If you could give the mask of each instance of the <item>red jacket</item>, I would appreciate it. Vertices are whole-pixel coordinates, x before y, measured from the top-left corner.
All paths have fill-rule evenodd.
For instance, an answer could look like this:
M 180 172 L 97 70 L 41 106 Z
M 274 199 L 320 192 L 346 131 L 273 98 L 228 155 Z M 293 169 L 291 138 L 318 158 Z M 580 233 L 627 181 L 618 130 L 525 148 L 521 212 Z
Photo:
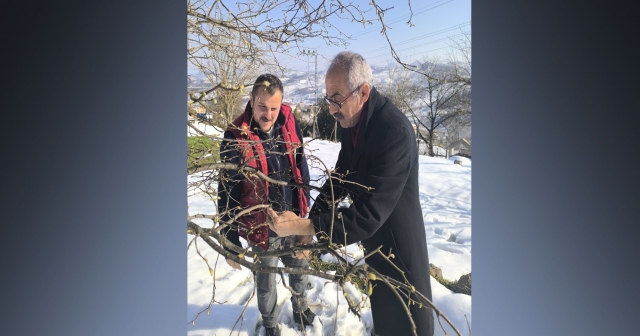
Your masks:
M 268 170 L 266 156 L 259 136 L 250 128 L 251 122 L 251 108 L 249 102 L 244 112 L 226 129 L 234 135 L 242 156 L 241 162 L 260 171 L 268 176 Z M 239 235 L 254 245 L 259 246 L 265 250 L 268 248 L 268 240 L 267 209 L 259 209 L 239 218 Z M 296 132 L 294 117 L 289 106 L 282 104 L 280 112 L 286 120 L 281 130 L 294 181 L 298 183 L 303 183 L 302 175 L 295 159 L 296 151 L 302 144 Z M 268 182 L 255 175 L 246 177 L 242 182 L 242 188 L 240 203 L 243 209 L 260 204 L 268 204 Z M 308 204 L 304 188 L 296 188 L 298 193 L 298 203 L 301 217 L 306 217 Z

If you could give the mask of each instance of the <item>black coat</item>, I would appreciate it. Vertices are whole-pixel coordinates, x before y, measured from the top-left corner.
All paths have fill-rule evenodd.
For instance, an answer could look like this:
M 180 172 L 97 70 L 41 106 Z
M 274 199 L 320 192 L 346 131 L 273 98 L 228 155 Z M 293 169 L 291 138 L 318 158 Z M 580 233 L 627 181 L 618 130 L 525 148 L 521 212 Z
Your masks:
M 364 108 L 367 112 L 366 119 L 359 132 L 354 150 L 351 132 L 358 130 L 357 126 L 342 131 L 341 148 L 335 168 L 337 174 L 343 179 L 357 184 L 333 181 L 336 200 L 347 195 L 353 202 L 349 207 L 336 209 L 336 216 L 333 228 L 332 241 L 338 244 L 346 243 L 351 244 L 360 241 L 367 252 L 382 246 L 381 251 L 387 255 L 391 252 L 396 256 L 392 260 L 404 273 L 416 289 L 431 300 L 430 273 L 425 231 L 419 197 L 418 172 L 418 150 L 414 130 L 408 119 L 386 98 L 372 88 L 369 99 Z M 377 281 L 371 299 L 375 332 L 380 335 L 411 335 L 410 324 L 400 303 L 384 283 Z M 327 197 L 318 197 L 309 215 L 317 232 L 329 233 L 331 224 L 331 211 Z M 419 336 L 433 335 L 432 311 L 412 304 L 411 311 Z M 379 255 L 367 259 L 368 264 L 380 272 L 403 282 L 402 276 Z M 325 196 L 330 197 L 330 186 L 328 180 L 323 187 Z M 338 217 L 340 212 L 344 226 Z M 374 188 L 369 191 L 363 187 Z

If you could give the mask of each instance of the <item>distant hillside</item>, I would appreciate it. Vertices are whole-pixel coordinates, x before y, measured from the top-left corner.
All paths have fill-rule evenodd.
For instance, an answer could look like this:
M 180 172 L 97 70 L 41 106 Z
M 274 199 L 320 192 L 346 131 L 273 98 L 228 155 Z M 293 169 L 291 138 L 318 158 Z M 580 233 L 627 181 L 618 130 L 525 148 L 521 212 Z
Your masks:
M 284 100 L 296 104 L 313 105 L 316 94 L 314 93 L 315 77 L 314 69 L 310 69 L 310 72 L 297 70 L 292 70 L 281 77 L 284 88 Z M 387 66 L 373 65 L 372 67 L 374 86 L 382 86 L 390 83 L 389 70 L 394 69 L 399 69 L 401 65 L 392 64 Z M 213 86 L 206 78 L 203 74 L 195 72 L 188 75 L 188 91 L 201 91 L 209 89 Z M 325 94 L 325 70 L 318 69 L 317 80 L 317 96 L 320 100 Z M 420 67 L 424 66 L 428 63 L 421 63 L 416 61 L 411 64 Z M 453 65 L 442 63 L 437 65 L 444 69 Z

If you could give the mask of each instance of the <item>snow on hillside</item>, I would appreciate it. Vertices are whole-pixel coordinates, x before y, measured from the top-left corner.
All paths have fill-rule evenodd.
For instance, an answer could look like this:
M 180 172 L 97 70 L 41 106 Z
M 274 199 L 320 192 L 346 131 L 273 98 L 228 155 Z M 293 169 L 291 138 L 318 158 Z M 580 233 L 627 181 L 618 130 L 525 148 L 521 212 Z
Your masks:
M 453 164 L 454 157 L 449 159 L 420 156 L 419 161 L 420 166 L 419 189 L 430 262 L 442 269 L 444 278 L 455 281 L 462 275 L 471 272 L 471 161 L 461 157 L 464 166 Z M 264 335 L 264 329 L 255 329 L 261 319 L 253 289 L 252 273 L 248 269 L 234 270 L 199 238 L 196 245 L 216 271 L 212 278 L 205 263 L 192 245 L 188 252 L 188 299 L 187 322 L 193 320 L 199 312 L 207 307 L 212 297 L 212 291 L 215 285 L 215 301 L 208 315 L 205 310 L 192 325 L 188 323 L 188 335 L 229 335 L 247 302 L 248 306 L 243 315 L 244 319 L 235 326 L 233 335 Z M 336 335 L 369 335 L 372 325 L 371 306 L 365 305 L 361 320 L 347 311 L 347 307 L 343 293 L 338 293 L 335 284 L 325 284 L 325 280 L 310 275 L 310 288 L 307 292 L 306 297 L 312 310 L 316 313 L 321 322 L 305 329 L 306 335 L 315 336 L 334 335 L 334 328 L 338 329 Z M 471 327 L 471 296 L 453 293 L 431 277 L 433 301 L 464 335 L 468 335 L 467 318 Z M 278 303 L 283 306 L 280 318 L 280 326 L 283 336 L 303 334 L 292 321 L 292 311 L 289 292 L 279 283 L 278 288 Z M 340 144 L 304 138 L 308 145 L 308 153 L 320 159 L 330 168 L 334 165 L 340 148 Z M 215 206 L 212 200 L 200 193 L 188 197 L 189 214 L 215 214 Z M 311 163 L 311 177 L 314 185 L 321 185 L 324 167 Z M 361 298 L 360 292 L 350 283 L 347 287 L 348 294 L 358 302 Z M 357 257 L 363 255 L 356 245 L 349 245 L 346 250 Z M 212 227 L 208 219 L 194 219 L 196 223 L 204 227 Z M 435 335 L 445 335 L 436 321 Z M 454 333 L 442 322 L 450 336 Z M 192 236 L 188 235 L 187 242 L 192 241 Z M 190 176 L 188 180 L 195 180 L 195 176 Z
M 306 106 L 314 104 L 316 96 L 314 88 L 317 86 L 317 98 L 322 99 L 326 92 L 325 85 L 326 73 L 326 69 L 318 68 L 317 77 L 313 68 L 305 70 L 297 70 L 289 69 L 286 75 L 280 77 L 284 87 L 284 101 L 291 102 L 295 105 L 302 104 Z M 393 85 L 393 75 L 403 68 L 394 62 L 388 64 L 383 66 L 378 66 L 372 65 L 373 85 L 379 89 L 389 85 Z M 201 91 L 212 87 L 203 74 L 198 72 L 194 72 L 189 74 L 188 89 L 195 91 Z M 248 99 L 248 90 L 246 95 L 243 99 Z M 415 65 L 421 65 L 416 60 Z

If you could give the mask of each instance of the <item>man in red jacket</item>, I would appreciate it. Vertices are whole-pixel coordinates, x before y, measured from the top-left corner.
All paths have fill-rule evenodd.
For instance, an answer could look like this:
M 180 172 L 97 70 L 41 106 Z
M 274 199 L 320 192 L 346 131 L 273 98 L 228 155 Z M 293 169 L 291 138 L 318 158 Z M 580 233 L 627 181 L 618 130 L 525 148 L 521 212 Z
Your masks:
M 307 163 L 303 154 L 301 130 L 289 106 L 282 104 L 283 88 L 281 81 L 275 76 L 270 74 L 263 74 L 256 79 L 246 109 L 226 130 L 220 149 L 222 162 L 245 164 L 258 170 L 274 180 L 299 183 L 309 183 L 309 173 Z M 303 218 L 309 211 L 309 193 L 303 189 L 276 185 L 264 180 L 257 176 L 244 176 L 234 170 L 223 172 L 219 184 L 219 196 L 218 207 L 222 221 L 228 221 L 238 211 L 259 204 L 270 204 L 277 211 L 291 211 Z M 261 209 L 240 217 L 236 222 L 237 228 L 224 231 L 230 241 L 241 247 L 239 237 L 246 239 L 253 251 L 268 251 L 284 246 L 296 245 L 310 242 L 313 236 L 296 236 L 278 237 L 265 223 L 267 216 L 266 209 Z M 257 300 L 267 335 L 280 335 L 278 324 L 280 309 L 277 304 L 277 295 L 275 274 L 257 272 Z M 293 319 L 306 326 L 312 324 L 315 316 L 310 310 L 303 298 L 308 283 L 307 276 L 289 274 L 289 284 L 298 295 L 292 295 Z M 307 268 L 308 264 L 306 257 L 308 253 L 298 252 L 297 256 L 284 256 L 280 258 L 285 266 Z M 263 257 L 257 262 L 262 265 L 276 267 L 278 261 L 278 257 Z M 240 269 L 240 264 L 228 259 L 227 264 L 236 269 Z

